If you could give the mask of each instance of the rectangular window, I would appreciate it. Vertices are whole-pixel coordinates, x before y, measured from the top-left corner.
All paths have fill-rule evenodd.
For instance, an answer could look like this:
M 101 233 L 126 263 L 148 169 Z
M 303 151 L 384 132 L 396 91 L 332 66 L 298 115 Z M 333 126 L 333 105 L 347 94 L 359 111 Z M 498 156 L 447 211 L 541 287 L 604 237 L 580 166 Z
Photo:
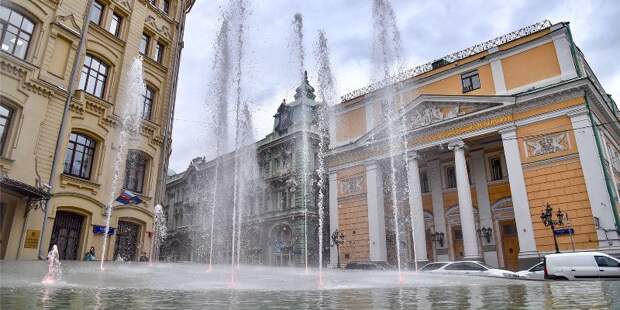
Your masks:
M 446 168 L 446 187 L 449 188 L 456 188 L 457 186 L 455 170 L 455 166 L 451 166 Z
M 494 158 L 491 158 L 490 161 L 491 179 L 492 181 L 501 180 L 503 179 L 503 175 L 501 159 L 498 157 Z
M 104 6 L 99 2 L 94 0 L 91 10 L 89 18 L 90 21 L 100 26 L 102 14 Z
M 139 53 L 143 55 L 147 55 L 148 48 L 150 43 L 150 37 L 147 35 L 143 33 L 140 43 L 139 48 Z
M 10 121 L 12 116 L 12 110 L 4 105 L 0 104 L 0 155 L 4 154 L 3 153 L 5 144 L 7 140 L 8 130 L 10 125 Z
M 163 62 L 164 46 L 162 43 L 158 42 L 157 41 L 155 48 L 154 60 L 157 62 L 161 64 Z
M 480 88 L 481 87 L 479 75 L 477 70 L 467 73 L 461 75 L 462 83 L 462 89 L 463 93 L 469 92 Z
M 120 36 L 120 33 L 122 21 L 122 17 L 115 13 L 112 13 L 111 23 L 110 25 L 109 32 L 118 37 Z
M 138 151 L 129 151 L 127 158 L 125 179 L 125 183 L 124 185 L 125 189 L 138 193 L 142 193 L 144 188 L 144 181 L 147 164 L 147 158 L 142 152 Z
M 421 175 L 420 179 L 421 181 L 421 191 L 422 193 L 426 193 L 430 192 L 428 177 L 427 172 L 422 172 Z
M 155 91 L 150 87 L 148 85 L 145 89 L 145 93 L 142 95 L 143 99 L 142 118 L 146 120 L 150 120 L 151 118 L 153 104 Z

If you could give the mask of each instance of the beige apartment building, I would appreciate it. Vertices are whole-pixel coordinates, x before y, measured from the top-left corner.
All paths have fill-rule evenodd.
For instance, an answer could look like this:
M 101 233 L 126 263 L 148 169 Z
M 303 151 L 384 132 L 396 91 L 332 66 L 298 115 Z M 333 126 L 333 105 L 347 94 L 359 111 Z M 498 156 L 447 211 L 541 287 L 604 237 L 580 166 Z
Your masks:
M 553 24 L 546 21 L 517 30 L 412 69 L 402 76 L 351 93 L 333 110 L 336 117 L 330 139 L 329 170 L 330 230 L 344 232 L 345 242 L 340 248 L 341 261 L 387 261 L 395 265 L 399 246 L 402 261 L 422 264 L 429 261 L 480 260 L 490 265 L 515 270 L 530 266 L 547 253 L 558 251 L 596 250 L 620 256 L 618 197 L 620 185 L 620 112 L 588 64 L 586 57 L 574 43 L 568 22 Z M 402 136 L 407 143 L 391 152 L 385 123 L 381 115 L 386 99 L 398 106 L 398 116 L 403 124 Z M 390 154 L 394 154 L 397 177 L 408 190 L 392 196 L 390 186 Z M 547 204 L 552 208 L 552 219 L 557 222 L 554 233 L 543 219 Z M 401 225 L 397 227 L 393 218 L 393 205 L 398 207 Z M 331 247 L 331 263 L 337 260 L 337 248 Z
M 101 255 L 105 226 L 105 210 L 112 194 L 117 195 L 124 189 L 137 194 L 142 200 L 140 204 L 122 205 L 114 202 L 110 225 L 113 229 L 106 251 L 106 259 L 135 260 L 151 251 L 154 204 L 159 202 L 169 154 L 171 124 L 185 18 L 195 0 L 48 0 L 0 1 L 0 260 L 35 259 L 46 253 L 53 244 L 58 244 L 61 259 L 81 259 L 91 246 L 95 247 L 98 259 Z M 143 57 L 145 91 L 142 95 L 140 134 L 129 139 L 123 158 L 132 165 L 121 164 L 118 188 L 112 188 L 113 165 L 119 145 L 120 115 L 119 83 L 138 54 Z

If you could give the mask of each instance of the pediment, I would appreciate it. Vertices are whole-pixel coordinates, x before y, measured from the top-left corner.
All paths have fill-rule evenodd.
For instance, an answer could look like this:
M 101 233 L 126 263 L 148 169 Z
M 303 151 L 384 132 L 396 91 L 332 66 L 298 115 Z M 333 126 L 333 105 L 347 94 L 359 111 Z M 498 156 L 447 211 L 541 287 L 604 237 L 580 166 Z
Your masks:
M 417 98 L 399 110 L 400 118 L 406 126 L 404 130 L 409 131 L 446 123 L 464 118 L 498 107 L 503 106 L 512 102 L 510 96 L 444 96 L 424 95 Z M 380 124 L 358 140 L 358 143 L 365 144 L 373 140 L 380 139 L 386 136 L 386 128 L 385 123 L 380 122 Z
M 56 17 L 56 23 L 60 25 L 66 29 L 76 34 L 79 34 L 81 29 L 76 20 L 74 15 L 72 14 L 68 14 L 70 15 L 60 16 L 60 15 Z

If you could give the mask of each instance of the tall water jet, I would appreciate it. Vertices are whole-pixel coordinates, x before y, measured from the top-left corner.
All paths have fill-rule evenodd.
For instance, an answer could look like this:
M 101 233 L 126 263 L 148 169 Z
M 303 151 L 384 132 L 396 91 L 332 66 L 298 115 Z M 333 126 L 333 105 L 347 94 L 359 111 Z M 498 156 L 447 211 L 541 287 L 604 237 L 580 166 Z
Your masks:
M 113 169 L 113 173 L 108 202 L 106 209 L 106 226 L 101 258 L 100 269 L 104 270 L 103 264 L 105 260 L 112 209 L 112 205 L 118 194 L 117 189 L 120 185 L 121 169 L 122 163 L 126 161 L 122 160 L 126 154 L 127 144 L 131 138 L 138 136 L 142 117 L 140 107 L 142 100 L 141 96 L 145 93 L 145 88 L 143 74 L 142 60 L 141 56 L 137 56 L 133 61 L 129 69 L 123 76 L 120 85 L 121 89 L 119 90 L 117 103 L 119 108 L 118 115 L 120 119 L 118 131 L 118 139 L 113 139 L 113 141 L 118 141 L 118 145 L 116 146 L 115 155 L 112 161 Z
M 373 17 L 373 57 L 372 80 L 386 80 L 402 69 L 402 63 L 400 57 L 400 50 L 401 46 L 400 37 L 393 8 L 389 0 L 374 0 L 372 9 Z M 398 273 L 399 273 L 399 281 L 403 281 L 401 269 L 400 230 L 399 218 L 398 195 L 399 188 L 396 178 L 397 171 L 396 164 L 396 157 L 403 147 L 400 133 L 402 129 L 401 119 L 398 115 L 398 110 L 393 99 L 395 94 L 393 87 L 389 82 L 381 92 L 383 96 L 382 105 L 383 118 L 386 123 L 386 127 L 390 169 L 389 180 L 391 191 L 393 222 L 395 236 Z
M 309 167 L 309 146 L 307 122 L 307 115 L 309 111 L 302 110 L 302 169 L 301 173 L 302 177 L 304 218 L 304 261 L 306 274 L 308 271 L 308 235 L 307 231 L 308 217 L 308 199 L 307 195 L 308 191 Z M 307 92 L 306 85 L 307 73 L 304 68 L 305 56 L 305 52 L 303 44 L 303 18 L 300 13 L 296 13 L 292 22 L 293 30 L 292 42 L 293 54 L 295 58 L 302 89 L 302 95 L 300 99 L 302 106 L 307 97 Z
M 162 205 L 156 205 L 154 210 L 153 237 L 153 243 L 151 249 L 151 254 L 149 257 L 149 264 L 153 265 L 154 262 L 158 260 L 159 251 L 159 247 L 166 238 L 167 234 L 166 219 Z
M 216 140 L 214 153 L 215 157 L 214 177 L 211 194 L 210 203 L 211 219 L 209 241 L 209 253 L 208 270 L 212 271 L 214 248 L 216 208 L 218 203 L 220 181 L 220 173 L 222 169 L 221 157 L 226 151 L 226 146 L 228 142 L 228 100 L 230 76 L 230 61 L 229 26 L 228 21 L 224 16 L 217 38 L 215 46 L 215 54 L 213 67 L 214 77 L 211 83 L 212 95 L 208 97 L 207 106 L 212 118 L 213 130 L 215 134 L 213 138 Z
M 232 42 L 232 51 L 233 79 L 235 111 L 235 136 L 234 140 L 235 146 L 234 162 L 233 185 L 233 203 L 232 226 L 231 255 L 231 286 L 235 286 L 235 264 L 238 260 L 239 252 L 236 253 L 239 234 L 241 228 L 240 215 L 241 208 L 240 201 L 240 188 L 243 182 L 248 181 L 241 178 L 240 171 L 240 167 L 241 163 L 239 155 L 239 151 L 243 143 L 241 131 L 243 126 L 242 113 L 243 106 L 242 79 L 243 73 L 242 66 L 244 53 L 244 37 L 245 27 L 246 9 L 247 3 L 243 0 L 238 0 L 231 4 L 229 15 L 234 26 L 234 39 Z
M 318 182 L 317 186 L 319 191 L 317 204 L 319 216 L 319 251 L 318 255 L 319 261 L 319 286 L 323 286 L 323 245 L 325 214 L 325 190 L 327 173 L 325 163 L 325 156 L 328 148 L 329 126 L 329 111 L 330 107 L 336 104 L 335 80 L 331 68 L 330 56 L 327 37 L 323 30 L 318 30 L 318 38 L 315 47 L 315 55 L 318 68 L 319 95 L 322 102 L 318 110 L 318 127 L 319 135 L 318 166 L 317 170 L 318 178 Z
M 54 244 L 47 257 L 48 271 L 42 281 L 43 284 L 52 284 L 60 280 L 62 276 L 61 263 L 60 264 L 58 249 L 56 244 Z

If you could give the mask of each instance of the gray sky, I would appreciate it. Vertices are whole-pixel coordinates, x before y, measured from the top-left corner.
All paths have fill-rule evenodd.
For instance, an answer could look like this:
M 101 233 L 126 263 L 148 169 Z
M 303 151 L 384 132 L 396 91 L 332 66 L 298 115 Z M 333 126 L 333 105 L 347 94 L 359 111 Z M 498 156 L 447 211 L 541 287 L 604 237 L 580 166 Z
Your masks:
M 610 0 L 590 1 L 584 0 L 544 1 L 536 0 L 488 1 L 392 0 L 403 43 L 403 55 L 409 68 L 545 19 L 552 22 L 569 21 L 574 39 L 583 52 L 607 92 L 620 103 L 620 63 L 617 59 L 620 53 L 620 1 Z M 246 40 L 246 63 L 244 78 L 247 83 L 245 93 L 253 113 L 257 139 L 263 137 L 271 131 L 273 123 L 272 117 L 283 98 L 292 99 L 298 80 L 288 42 L 293 15 L 298 12 L 304 15 L 304 42 L 306 50 L 306 65 L 312 85 L 317 86 L 313 47 L 319 28 L 326 31 L 331 51 L 332 69 L 336 78 L 338 96 L 367 85 L 370 80 L 372 32 L 371 0 L 248 0 L 250 7 Z M 213 54 L 213 46 L 220 19 L 221 9 L 227 1 L 198 0 L 187 20 L 185 38 L 178 88 L 170 168 L 178 172 L 185 170 L 191 159 L 209 152 L 210 146 L 206 132 L 207 113 L 204 106 Z

